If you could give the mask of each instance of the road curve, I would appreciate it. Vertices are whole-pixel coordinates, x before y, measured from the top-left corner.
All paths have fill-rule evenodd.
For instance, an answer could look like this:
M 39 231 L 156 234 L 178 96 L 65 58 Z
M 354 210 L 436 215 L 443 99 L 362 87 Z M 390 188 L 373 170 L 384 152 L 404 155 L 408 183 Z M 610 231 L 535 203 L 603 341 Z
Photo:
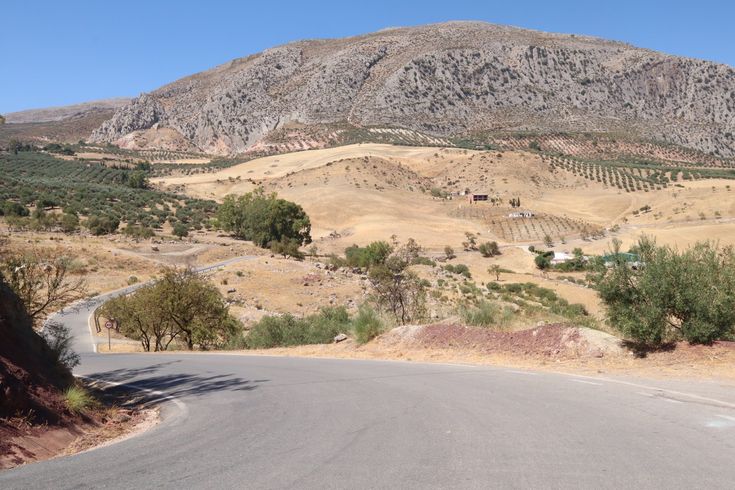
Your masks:
M 0 489 L 81 488 L 418 488 L 733 488 L 735 477 L 735 404 L 611 380 L 483 367 L 374 361 L 309 359 L 207 354 L 94 354 L 86 321 L 98 300 L 60 314 L 57 319 L 73 327 L 82 361 L 77 374 L 151 390 L 148 401 L 161 404 L 163 421 L 154 429 L 122 442 L 77 455 L 37 463 L 0 473 Z

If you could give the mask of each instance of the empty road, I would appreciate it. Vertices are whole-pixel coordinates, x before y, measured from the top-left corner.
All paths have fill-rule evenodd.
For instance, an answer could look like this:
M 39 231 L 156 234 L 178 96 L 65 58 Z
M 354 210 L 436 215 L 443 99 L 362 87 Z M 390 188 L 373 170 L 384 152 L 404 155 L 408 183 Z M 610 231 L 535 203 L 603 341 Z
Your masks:
M 735 404 L 728 387 L 714 383 L 670 382 L 664 386 L 651 382 L 591 378 L 499 368 L 374 361 L 305 359 L 213 354 L 95 354 L 86 322 L 94 303 L 57 317 L 74 328 L 82 361 L 77 374 L 149 390 L 149 402 L 161 405 L 162 422 L 150 431 L 118 443 L 81 454 L 38 463 L 0 473 L 1 489 L 132 488 L 482 488 L 719 488 L 735 487 Z

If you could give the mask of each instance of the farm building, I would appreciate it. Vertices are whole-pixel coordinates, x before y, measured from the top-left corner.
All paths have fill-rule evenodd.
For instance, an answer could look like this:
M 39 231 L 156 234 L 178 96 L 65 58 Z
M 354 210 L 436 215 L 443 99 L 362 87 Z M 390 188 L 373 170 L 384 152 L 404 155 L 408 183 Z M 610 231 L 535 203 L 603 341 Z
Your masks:
M 551 259 L 551 264 L 560 264 L 568 261 L 575 258 L 575 256 L 574 255 L 567 252 L 558 252 L 554 251 L 554 255 Z
M 472 204 L 476 202 L 481 202 L 490 200 L 488 194 L 483 194 L 469 193 L 468 196 L 468 200 L 470 204 Z
M 616 263 L 620 261 L 625 262 L 630 268 L 636 269 L 640 267 L 642 263 L 641 263 L 638 255 L 631 253 L 624 253 L 620 252 L 622 253 L 604 255 L 602 258 L 606 267 L 611 267 Z

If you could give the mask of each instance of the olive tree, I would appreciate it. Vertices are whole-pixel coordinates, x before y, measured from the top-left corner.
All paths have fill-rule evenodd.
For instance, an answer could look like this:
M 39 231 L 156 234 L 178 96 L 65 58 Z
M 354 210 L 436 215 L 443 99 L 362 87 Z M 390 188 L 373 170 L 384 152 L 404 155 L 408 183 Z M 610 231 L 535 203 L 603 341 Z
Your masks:
M 609 267 L 599 266 L 595 280 L 601 297 L 608 307 L 610 322 L 625 335 L 644 347 L 657 347 L 667 341 L 683 339 L 693 343 L 706 343 L 733 336 L 735 323 L 735 251 L 730 247 L 722 249 L 708 242 L 697 244 L 683 253 L 667 246 L 657 246 L 655 241 L 645 237 L 640 239 L 637 246 L 638 266 L 633 268 L 620 252 L 620 241 L 614 240 L 612 254 L 613 262 Z

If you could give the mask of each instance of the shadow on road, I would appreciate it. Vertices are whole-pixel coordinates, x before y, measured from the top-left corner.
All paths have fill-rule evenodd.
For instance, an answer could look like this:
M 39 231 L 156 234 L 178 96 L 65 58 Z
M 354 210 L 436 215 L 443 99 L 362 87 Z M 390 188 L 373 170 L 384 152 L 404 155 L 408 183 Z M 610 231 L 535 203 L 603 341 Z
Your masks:
M 94 374 L 93 379 L 105 383 L 121 383 L 125 385 L 111 388 L 106 391 L 122 391 L 129 392 L 138 390 L 133 399 L 124 405 L 133 404 L 144 407 L 154 405 L 173 398 L 179 398 L 187 396 L 200 396 L 215 392 L 230 391 L 250 391 L 257 388 L 259 384 L 270 381 L 266 379 L 248 380 L 228 374 L 204 375 L 181 373 L 158 374 L 163 368 L 182 361 L 171 361 L 138 368 L 125 368 Z

